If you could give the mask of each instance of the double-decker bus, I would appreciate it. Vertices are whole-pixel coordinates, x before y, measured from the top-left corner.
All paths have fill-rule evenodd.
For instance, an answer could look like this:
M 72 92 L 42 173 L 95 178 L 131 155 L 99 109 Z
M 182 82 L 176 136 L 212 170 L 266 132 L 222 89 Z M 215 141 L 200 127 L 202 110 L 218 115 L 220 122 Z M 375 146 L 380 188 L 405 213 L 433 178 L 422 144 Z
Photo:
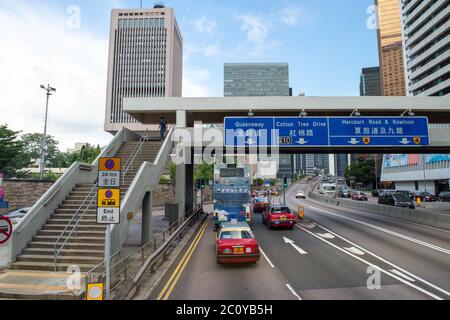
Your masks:
M 238 165 L 216 164 L 214 170 L 214 217 L 216 229 L 219 229 L 221 222 L 244 221 L 251 222 L 252 216 L 251 211 L 250 178 L 248 165 Z

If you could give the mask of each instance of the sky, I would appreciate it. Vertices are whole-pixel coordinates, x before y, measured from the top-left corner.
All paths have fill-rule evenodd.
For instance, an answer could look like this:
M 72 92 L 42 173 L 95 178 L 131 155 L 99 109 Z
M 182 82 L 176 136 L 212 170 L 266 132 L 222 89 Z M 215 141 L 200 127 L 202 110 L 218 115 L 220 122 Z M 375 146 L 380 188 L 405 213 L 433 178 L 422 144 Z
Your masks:
M 359 80 L 362 67 L 378 66 L 376 30 L 373 26 L 373 0 L 169 0 L 165 0 L 164 5 L 174 8 L 184 41 L 183 72 L 183 96 L 190 97 L 223 96 L 223 64 L 227 62 L 289 62 L 290 82 L 294 95 L 304 93 L 308 96 L 359 96 Z M 60 150 L 65 151 L 77 142 L 106 145 L 112 137 L 103 131 L 105 108 L 110 12 L 112 8 L 131 8 L 139 6 L 139 0 L 42 0 L 38 1 L 20 0 L 0 0 L 0 71 L 0 124 L 7 124 L 12 129 L 24 133 L 43 132 L 45 105 L 45 92 L 39 88 L 41 84 L 50 84 L 58 90 L 50 99 L 48 133 L 60 141 Z M 152 7 L 155 1 L 143 0 L 144 7 Z

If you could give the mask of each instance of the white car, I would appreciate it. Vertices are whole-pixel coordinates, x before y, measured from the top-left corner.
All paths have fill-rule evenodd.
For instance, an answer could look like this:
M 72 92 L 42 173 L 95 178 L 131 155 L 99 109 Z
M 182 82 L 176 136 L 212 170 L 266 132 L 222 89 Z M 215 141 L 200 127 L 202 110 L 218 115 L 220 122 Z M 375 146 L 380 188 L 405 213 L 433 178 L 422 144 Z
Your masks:
M 305 199 L 306 197 L 306 195 L 304 191 L 298 191 L 296 195 L 297 200 L 298 199 L 302 198 L 300 199 Z
M 27 208 L 20 209 L 6 213 L 4 216 L 8 217 L 11 221 L 13 225 L 15 225 L 19 223 L 25 216 L 31 208 L 31 207 Z

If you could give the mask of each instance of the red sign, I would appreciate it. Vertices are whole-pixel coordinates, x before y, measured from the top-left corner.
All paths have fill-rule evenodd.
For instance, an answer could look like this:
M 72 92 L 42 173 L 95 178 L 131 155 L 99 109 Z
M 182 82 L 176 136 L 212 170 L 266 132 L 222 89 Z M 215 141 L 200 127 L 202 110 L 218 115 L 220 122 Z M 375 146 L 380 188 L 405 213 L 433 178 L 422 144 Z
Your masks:
M 0 216 L 0 245 L 6 243 L 10 238 L 12 234 L 13 228 L 12 224 L 9 218 L 7 217 Z

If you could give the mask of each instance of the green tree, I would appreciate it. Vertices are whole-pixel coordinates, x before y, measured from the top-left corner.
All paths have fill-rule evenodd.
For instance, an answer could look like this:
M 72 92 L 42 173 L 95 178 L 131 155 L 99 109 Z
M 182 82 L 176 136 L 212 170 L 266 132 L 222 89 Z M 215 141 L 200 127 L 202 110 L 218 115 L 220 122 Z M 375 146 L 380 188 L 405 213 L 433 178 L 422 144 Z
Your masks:
M 24 147 L 23 142 L 18 139 L 19 132 L 13 131 L 9 129 L 7 125 L 0 125 L 0 171 L 8 175 L 13 175 L 19 170 L 25 167 L 29 164 L 29 160 L 27 158 L 24 154 Z
M 367 186 L 373 186 L 375 183 L 375 164 L 374 160 L 365 160 L 359 159 L 354 161 L 353 161 L 351 165 L 346 169 L 345 176 L 348 184 L 350 184 L 350 177 L 354 177 L 356 183 L 361 183 Z
M 175 180 L 176 176 L 176 164 L 172 162 L 170 162 L 168 166 L 169 170 L 170 179 L 173 181 Z
M 256 186 L 262 186 L 264 184 L 264 180 L 262 178 L 258 178 L 255 180 Z
M 214 169 L 214 165 L 212 164 L 210 165 L 204 162 L 202 162 L 202 163 L 196 166 L 194 173 L 194 178 L 195 180 L 204 178 L 206 184 L 208 181 L 213 180 Z
M 43 134 L 39 133 L 28 133 L 30 134 L 25 134 L 21 137 L 24 147 L 24 151 L 30 162 L 34 159 L 39 159 L 41 156 L 41 148 L 44 136 Z M 62 167 L 61 158 L 61 153 L 58 148 L 59 142 L 55 140 L 53 136 L 47 136 L 46 141 L 46 148 L 45 152 L 46 164 L 45 162 L 46 167 Z

